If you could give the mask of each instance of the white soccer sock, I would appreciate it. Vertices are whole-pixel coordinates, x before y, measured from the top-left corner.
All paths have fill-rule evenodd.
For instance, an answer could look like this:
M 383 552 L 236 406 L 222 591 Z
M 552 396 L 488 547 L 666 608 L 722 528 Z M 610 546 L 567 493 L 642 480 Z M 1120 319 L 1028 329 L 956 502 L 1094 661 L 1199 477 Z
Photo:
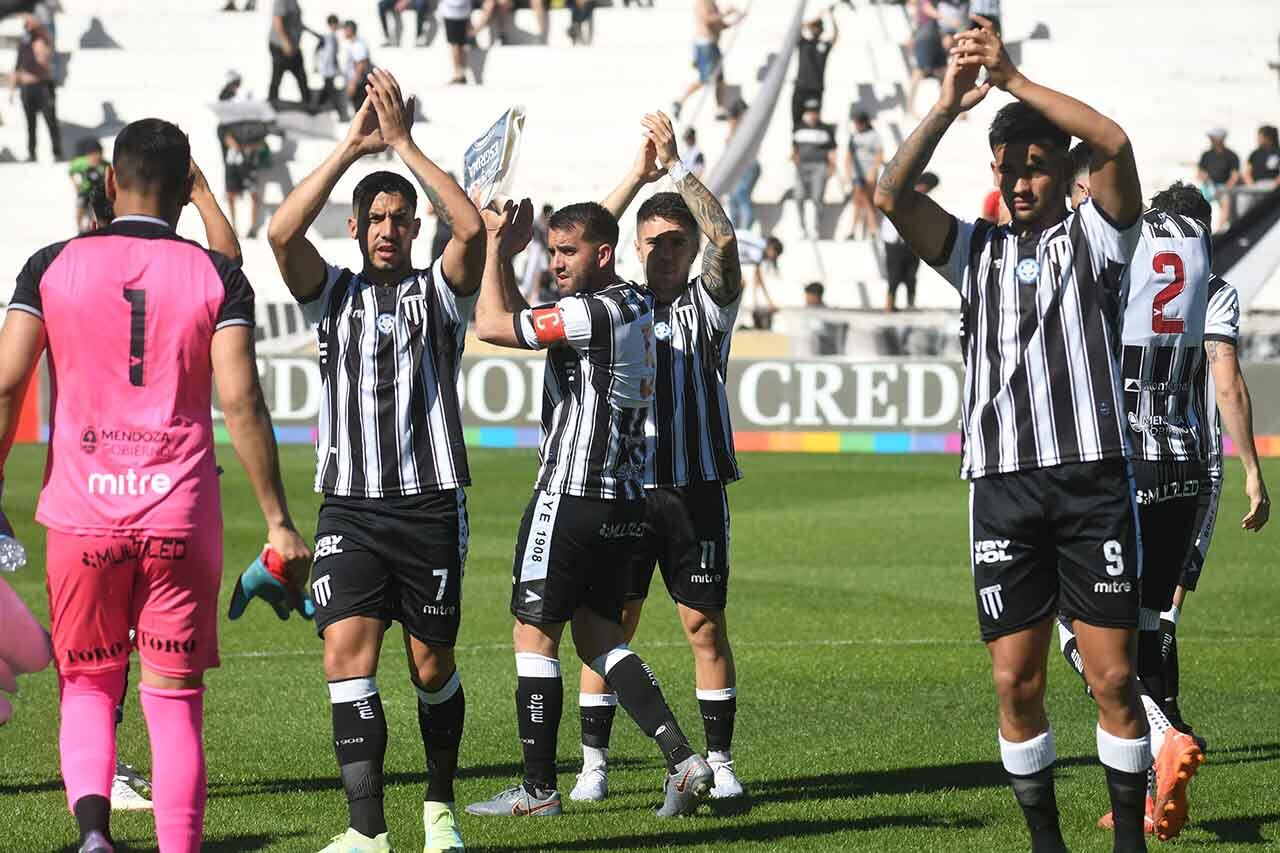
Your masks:
M 710 763 L 728 763 L 732 762 L 732 756 L 731 751 L 709 751 L 707 755 L 707 761 Z
M 608 748 L 601 748 L 591 747 L 583 744 L 583 773 L 596 769 L 605 770 L 607 766 Z
M 1161 613 L 1159 618 L 1162 620 L 1171 622 L 1176 626 L 1178 623 L 1180 615 L 1180 606 L 1174 605 L 1168 610 Z
M 1048 730 L 1024 742 L 1014 742 L 1006 740 L 1002 735 L 998 734 L 1002 763 L 1008 773 L 1018 776 L 1029 776 L 1039 772 L 1052 765 L 1056 759 L 1056 745 L 1051 726 Z
M 1146 692 L 1141 692 L 1140 695 L 1149 724 L 1150 751 L 1153 762 L 1158 755 L 1163 745 L 1167 731 L 1172 728 L 1171 723 L 1161 709 L 1158 703 L 1153 700 Z
M 1101 762 L 1104 766 L 1126 773 L 1145 773 L 1152 765 L 1150 736 L 1145 734 L 1138 738 L 1130 739 L 1118 737 L 1107 732 L 1099 724 L 1096 730 L 1097 752 Z

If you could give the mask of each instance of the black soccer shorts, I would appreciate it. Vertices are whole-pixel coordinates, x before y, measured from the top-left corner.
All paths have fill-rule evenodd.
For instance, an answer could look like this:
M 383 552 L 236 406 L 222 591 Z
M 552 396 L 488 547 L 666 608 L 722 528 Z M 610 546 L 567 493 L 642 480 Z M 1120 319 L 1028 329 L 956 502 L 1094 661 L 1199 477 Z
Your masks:
M 431 646 L 454 646 L 460 622 L 461 592 L 469 535 L 465 493 L 460 488 L 404 497 L 374 499 L 326 496 L 319 513 L 310 592 L 316 606 L 315 623 L 322 636 L 326 627 L 347 617 L 363 616 L 402 623 L 410 635 Z
M 1210 546 L 1215 527 L 1221 489 L 1221 480 L 1206 480 L 1202 485 L 1197 504 L 1197 512 L 1194 525 L 1195 535 L 1187 553 L 1179 583 L 1189 591 L 1194 591 L 1197 587 Z
M 643 536 L 645 502 L 641 500 L 598 500 L 538 491 L 534 491 L 521 523 L 513 563 L 511 611 L 522 623 L 540 625 L 568 622 L 583 604 L 605 619 L 620 624 L 626 583 L 626 564 L 630 552 L 637 547 Z
M 1059 612 L 1065 617 L 1101 627 L 1135 628 L 1138 620 L 1140 552 L 1133 485 L 1126 460 L 1114 459 L 1096 462 L 1078 463 L 982 477 L 971 483 L 971 556 L 977 608 L 982 639 L 987 642 L 1028 628 Z
M 647 598 L 655 566 L 659 566 L 668 592 L 674 601 L 691 608 L 725 609 L 729 574 L 730 519 L 724 483 L 715 481 L 692 483 L 684 487 L 663 487 L 646 489 L 646 519 L 643 538 L 639 546 L 631 552 L 628 563 L 626 596 L 628 600 Z
M 1141 607 L 1162 612 L 1172 606 L 1174 592 L 1182 576 L 1188 553 L 1195 543 L 1200 492 L 1205 480 L 1203 469 L 1198 463 L 1178 462 L 1152 462 L 1133 460 L 1143 552 Z

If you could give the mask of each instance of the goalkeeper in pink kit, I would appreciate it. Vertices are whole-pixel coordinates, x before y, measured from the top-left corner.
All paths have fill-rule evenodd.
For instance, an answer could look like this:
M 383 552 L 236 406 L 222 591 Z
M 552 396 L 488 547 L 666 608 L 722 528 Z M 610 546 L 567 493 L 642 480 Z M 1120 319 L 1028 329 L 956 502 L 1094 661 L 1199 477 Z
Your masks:
M 16 405 L 43 350 L 48 350 L 51 387 L 49 456 L 36 519 L 48 528 L 47 575 L 54 657 L 61 693 L 60 755 L 68 802 L 79 826 L 81 853 L 110 853 L 109 796 L 115 765 L 114 714 L 135 642 L 142 662 L 141 702 L 152 746 L 155 818 L 160 853 L 193 853 L 200 848 L 206 792 L 202 738 L 203 672 L 217 665 L 217 601 L 222 569 L 222 519 L 211 419 L 211 395 L 215 383 L 230 435 L 266 519 L 268 545 L 288 563 L 301 568 L 311 555 L 288 515 L 271 421 L 259 386 L 254 357 L 252 288 L 235 261 L 177 236 L 173 230 L 192 192 L 189 141 L 179 128 L 156 118 L 131 123 L 118 135 L 105 185 L 117 215 L 107 228 L 41 249 L 21 270 L 0 338 L 0 472 L 15 429 Z

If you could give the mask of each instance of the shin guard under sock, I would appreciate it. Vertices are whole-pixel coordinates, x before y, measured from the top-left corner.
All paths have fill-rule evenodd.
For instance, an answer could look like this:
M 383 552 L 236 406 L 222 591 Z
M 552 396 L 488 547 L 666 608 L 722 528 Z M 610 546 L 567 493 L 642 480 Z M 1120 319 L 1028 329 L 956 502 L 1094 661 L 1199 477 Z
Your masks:
M 429 802 L 452 803 L 454 799 L 453 781 L 456 775 L 458 752 L 463 732 L 465 716 L 465 697 L 457 670 L 439 690 L 433 691 L 418 688 L 418 719 L 425 750 L 428 778 L 424 799 Z
M 350 827 L 370 838 L 387 831 L 383 805 L 383 771 L 387 741 L 387 725 L 375 679 L 370 676 L 330 682 L 329 689 L 333 724 L 335 755 L 348 802 Z

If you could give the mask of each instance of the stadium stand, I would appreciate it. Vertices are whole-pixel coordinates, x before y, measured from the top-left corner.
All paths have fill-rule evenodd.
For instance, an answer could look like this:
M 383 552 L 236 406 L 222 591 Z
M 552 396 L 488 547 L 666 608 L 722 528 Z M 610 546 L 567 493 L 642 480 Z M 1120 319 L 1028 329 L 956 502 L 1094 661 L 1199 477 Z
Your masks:
M 304 22 L 317 30 L 330 10 L 355 17 L 377 63 L 392 69 L 421 100 L 418 134 L 425 149 L 456 171 L 466 145 L 513 103 L 523 104 L 529 117 L 515 187 L 538 202 L 562 203 L 603 194 L 616 182 L 634 147 L 641 112 L 668 106 L 689 81 L 690 3 L 672 0 L 649 8 L 605 7 L 598 12 L 595 41 L 589 48 L 570 49 L 567 11 L 553 8 L 548 45 L 533 44 L 533 14 L 517 11 L 514 26 L 528 36 L 513 46 L 489 46 L 487 33 L 471 53 L 471 70 L 482 85 L 446 86 L 450 67 L 441 34 L 430 47 L 380 48 L 375 3 L 304 3 Z M 1002 18 L 1010 48 L 1028 73 L 1091 99 L 1131 131 L 1148 191 L 1192 174 L 1207 126 L 1223 125 L 1242 146 L 1259 124 L 1275 121 L 1274 34 L 1280 30 L 1280 8 L 1265 0 L 1242 0 L 1240 14 L 1258 23 L 1255 39 L 1238 31 L 1239 17 L 1204 16 L 1192 5 L 1139 0 L 1109 6 L 1111 26 L 1099 29 L 1068 0 L 1010 0 Z M 112 135 L 129 120 L 153 114 L 176 120 L 191 133 L 194 153 L 217 191 L 223 181 L 213 102 L 232 68 L 244 76 L 244 88 L 261 99 L 268 85 L 267 12 L 219 14 L 213 5 L 96 0 L 70 4 L 58 21 L 58 51 L 65 54 L 66 78 L 57 98 L 67 151 L 85 136 L 100 138 L 109 153 Z M 793 182 L 787 114 L 793 67 L 759 148 L 762 175 L 753 194 L 760 226 L 789 246 L 772 297 L 781 308 L 801 306 L 804 283 L 821 279 L 831 308 L 875 310 L 883 304 L 882 264 L 874 240 L 845 241 L 850 213 L 836 181 L 829 182 L 818 241 L 804 242 L 790 193 Z M 835 124 L 843 152 L 851 103 L 870 113 L 889 156 L 915 123 L 901 108 L 907 78 L 909 25 L 903 5 L 865 1 L 837 6 L 841 35 L 829 63 L 823 121 Z M 25 129 L 20 107 L 0 105 L 0 166 L 19 201 L 0 210 L 0 265 L 13 272 L 34 249 L 70 234 L 75 204 L 63 164 L 55 164 L 42 133 L 37 164 L 21 163 Z M 987 122 L 1003 100 L 997 93 L 947 136 L 931 167 L 942 179 L 935 197 L 956 213 L 976 216 L 991 179 L 983 164 Z M 791 2 L 753 2 L 744 23 L 725 34 L 725 71 L 736 96 L 752 104 L 796 8 Z M 268 217 L 292 184 L 325 156 L 343 128 L 331 113 L 316 116 L 281 110 L 265 196 Z M 361 175 L 382 165 L 370 161 L 353 170 L 339 186 L 315 233 L 327 256 L 356 258 L 344 224 L 348 194 Z M 263 302 L 288 301 L 264 239 L 242 239 L 246 268 Z M 698 95 L 681 119 L 693 125 L 712 168 L 725 146 L 725 124 L 714 121 L 711 99 Z M 954 291 L 932 272 L 921 271 L 916 305 L 945 312 L 959 305 Z M 1254 291 L 1257 308 L 1280 309 L 1280 252 L 1276 248 L 1268 282 Z M 1199 47 L 1215 49 L 1215 63 L 1192 62 L 1174 35 L 1194 25 Z M 0 20 L 0 66 L 11 64 L 20 18 Z M 936 92 L 936 83 L 924 82 L 916 106 L 924 110 Z M 1134 64 L 1132 32 L 1144 32 L 1143 63 Z M 309 70 L 316 39 L 303 36 Z M 623 272 L 633 272 L 632 251 L 622 252 Z M 200 238 L 193 213 L 181 227 Z M 285 81 L 282 97 L 297 99 L 292 80 Z M 0 300 L 12 289 L 11 273 L 0 284 Z M 1079 44 L 1095 46 L 1083 62 Z M 806 16 L 827 7 L 810 1 Z

